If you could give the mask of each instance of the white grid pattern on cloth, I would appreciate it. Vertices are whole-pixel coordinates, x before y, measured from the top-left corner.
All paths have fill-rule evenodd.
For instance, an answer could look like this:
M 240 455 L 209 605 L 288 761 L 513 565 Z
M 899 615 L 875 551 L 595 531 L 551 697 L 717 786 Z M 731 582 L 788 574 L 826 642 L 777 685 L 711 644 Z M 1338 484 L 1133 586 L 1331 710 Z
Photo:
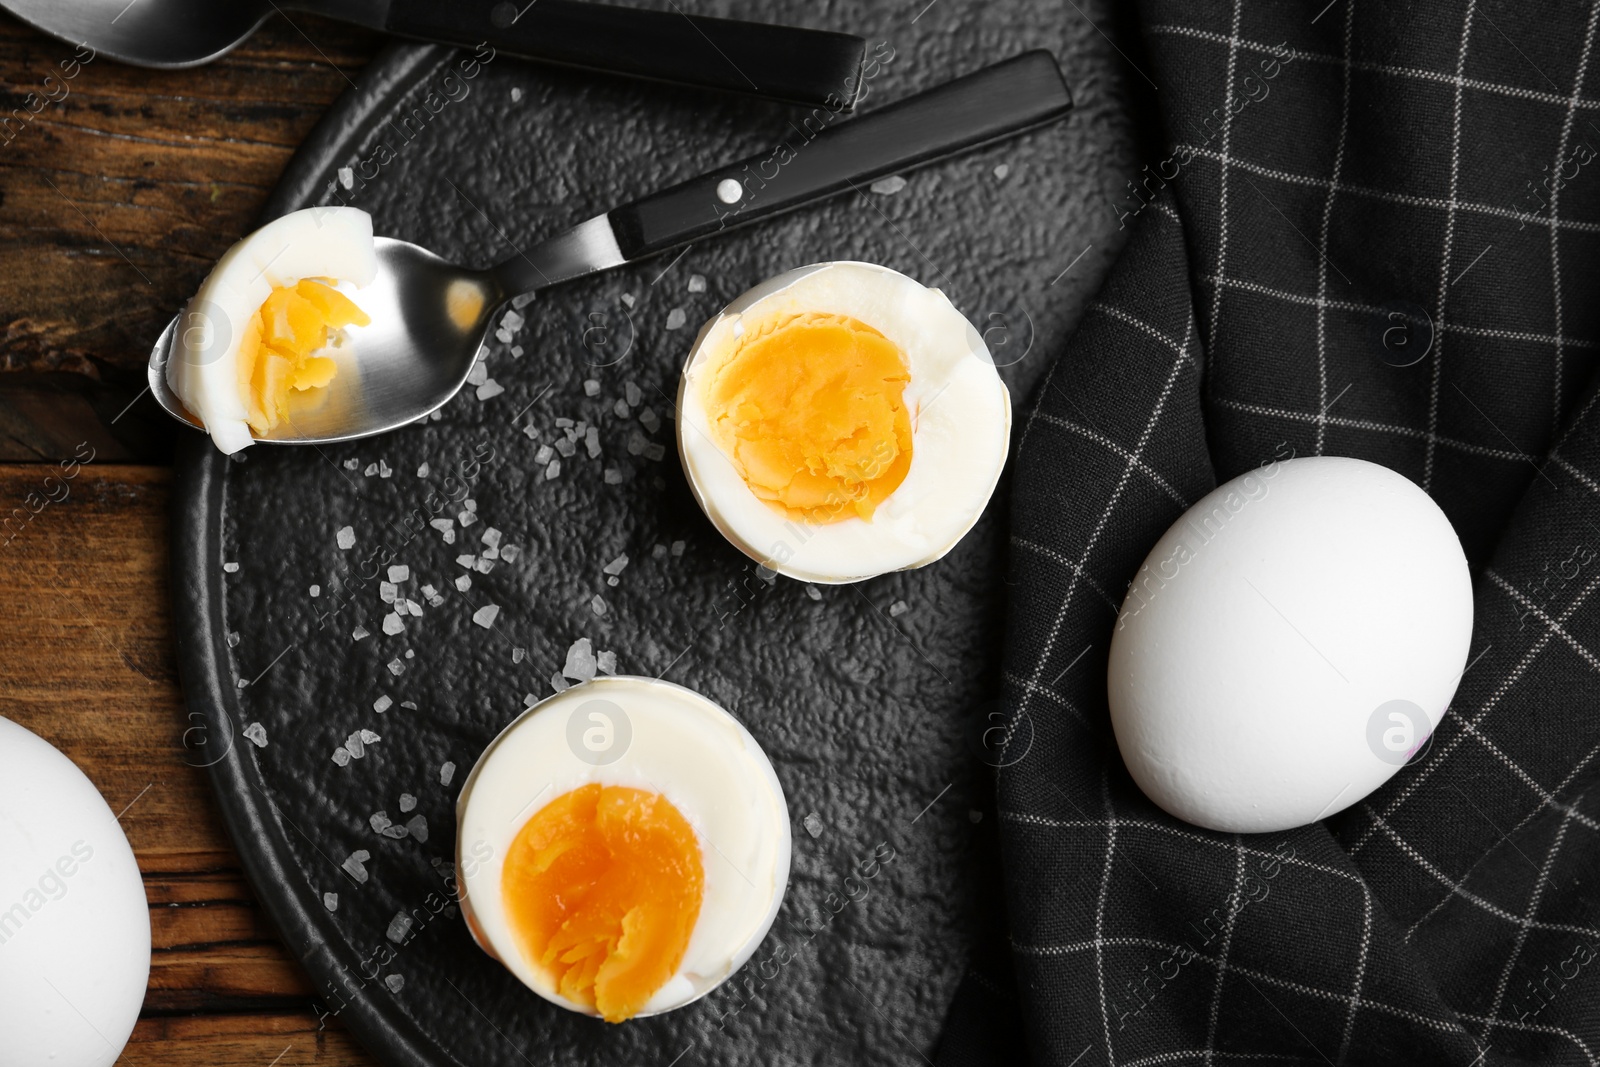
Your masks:
M 1199 483 L 1188 452 L 1198 439 L 1213 448 L 1209 459 L 1223 476 L 1240 468 L 1239 456 L 1218 455 L 1214 447 L 1242 435 L 1260 442 L 1279 432 L 1304 432 L 1317 453 L 1334 443 L 1380 461 L 1399 447 L 1426 448 L 1426 482 L 1438 493 L 1440 478 L 1457 485 L 1474 474 L 1529 479 L 1528 464 L 1548 483 L 1550 474 L 1564 473 L 1576 492 L 1600 497 L 1600 480 L 1574 449 L 1558 457 L 1522 423 L 1514 425 L 1527 446 L 1505 436 L 1496 424 L 1503 409 L 1482 396 L 1466 398 L 1499 436 L 1474 423 L 1443 419 L 1440 397 L 1460 388 L 1449 353 L 1466 351 L 1451 338 L 1542 346 L 1553 361 L 1571 362 L 1574 353 L 1600 350 L 1600 318 L 1563 301 L 1552 323 L 1511 320 L 1480 299 L 1467 300 L 1451 287 L 1456 270 L 1480 250 L 1481 239 L 1453 254 L 1470 218 L 1537 224 L 1550 234 L 1551 271 L 1560 293 L 1572 290 L 1567 238 L 1600 234 L 1600 217 L 1594 197 L 1564 197 L 1544 215 L 1483 202 L 1483 183 L 1468 184 L 1463 139 L 1485 136 L 1477 115 L 1469 126 L 1467 101 L 1477 95 L 1536 104 L 1562 117 L 1559 140 L 1554 118 L 1537 158 L 1546 158 L 1553 143 L 1558 161 L 1567 153 L 1575 127 L 1600 101 L 1582 96 L 1595 23 L 1595 12 L 1586 8 L 1583 21 L 1559 39 L 1576 62 L 1560 69 L 1559 78 L 1572 80 L 1571 93 L 1534 91 L 1512 83 L 1504 69 L 1487 75 L 1476 56 L 1488 47 L 1473 30 L 1478 14 L 1491 27 L 1495 0 L 1462 0 L 1439 17 L 1456 18 L 1461 38 L 1448 41 L 1452 71 L 1430 71 L 1400 53 L 1381 63 L 1353 57 L 1386 53 L 1354 49 L 1350 37 L 1362 14 L 1377 5 L 1346 0 L 1341 53 L 1294 48 L 1294 60 L 1340 69 L 1339 129 L 1323 129 L 1333 153 L 1318 164 L 1326 174 L 1302 173 L 1260 163 L 1259 146 L 1238 137 L 1231 119 L 1220 130 L 1220 146 L 1175 144 L 1214 164 L 1178 179 L 1191 184 L 1152 202 L 1140 229 L 1145 232 L 1176 220 L 1180 240 L 1199 243 L 1187 255 L 1191 313 L 1183 343 L 1173 340 L 1177 320 L 1158 292 L 1125 285 L 1110 286 L 1093 308 L 1095 346 L 1141 347 L 1141 372 L 1152 394 L 1161 378 L 1147 348 L 1153 342 L 1180 359 L 1166 362 L 1167 376 L 1153 402 L 1143 389 L 1121 396 L 1120 423 L 1102 417 L 1109 393 L 1085 394 L 1070 375 L 1073 359 L 1058 360 L 1022 428 L 1017 454 L 1019 514 L 1025 512 L 1026 470 L 1047 447 L 1051 464 L 1077 462 L 1086 473 L 1075 505 L 1081 519 L 1059 535 L 1034 523 L 1011 538 L 1024 601 L 1036 604 L 1025 655 L 1011 657 L 1003 673 L 1009 696 L 1022 713 L 1074 717 L 1085 732 L 1107 736 L 1096 684 L 1077 677 L 1058 685 L 1064 664 L 1099 630 L 1077 589 L 1084 585 L 1104 606 L 1117 607 L 1119 587 L 1131 572 L 1128 552 L 1113 542 L 1142 527 L 1141 510 L 1182 508 L 1212 486 Z M 1080 956 L 1095 968 L 1081 976 L 1086 997 L 1092 981 L 1098 989 L 1095 1026 L 1108 1063 L 1119 1065 L 1235 1060 L 1293 1060 L 1306 1053 L 1309 1039 L 1293 1048 L 1240 1045 L 1237 1014 L 1259 1010 L 1223 993 L 1231 974 L 1339 1007 L 1335 1018 L 1325 1045 L 1316 1042 L 1318 1061 L 1372 1063 L 1372 1041 L 1399 1040 L 1387 1025 L 1398 1019 L 1448 1040 L 1434 1047 L 1452 1062 L 1494 1062 L 1505 1050 L 1481 1047 L 1466 1027 L 1481 1028 L 1483 1039 L 1542 1035 L 1562 1043 L 1583 1062 L 1596 1063 L 1591 1046 L 1600 1043 L 1588 1022 L 1575 1028 L 1546 1018 L 1520 1019 L 1506 1013 L 1507 990 L 1525 952 L 1555 936 L 1600 937 L 1600 932 L 1573 918 L 1567 882 L 1553 877 L 1577 848 L 1567 827 L 1594 827 L 1573 797 L 1591 777 L 1600 746 L 1576 746 L 1577 763 L 1562 759 L 1552 771 L 1545 762 L 1525 763 L 1526 751 L 1506 744 L 1506 717 L 1527 715 L 1531 691 L 1549 683 L 1553 670 L 1594 669 L 1599 661 L 1587 606 L 1600 579 L 1587 574 L 1566 593 L 1566 603 L 1537 603 L 1519 591 L 1521 578 L 1500 561 L 1485 571 L 1478 595 L 1479 611 L 1487 617 L 1511 604 L 1537 622 L 1540 630 L 1521 639 L 1474 640 L 1485 656 L 1499 643 L 1501 649 L 1485 670 L 1494 672 L 1465 685 L 1425 760 L 1412 768 L 1341 821 L 1343 842 L 1314 827 L 1307 831 L 1340 858 L 1319 863 L 1298 860 L 1294 865 L 1316 873 L 1312 886 L 1350 885 L 1349 899 L 1335 910 L 1348 921 L 1348 956 L 1315 963 L 1313 979 L 1298 981 L 1253 945 L 1248 957 L 1234 958 L 1243 946 L 1236 939 L 1241 909 L 1237 899 L 1245 859 L 1272 856 L 1244 840 L 1217 836 L 1139 816 L 1125 793 L 1132 786 L 1108 751 L 1118 779 L 1103 778 L 1105 818 L 1053 819 L 1041 814 L 1017 768 L 1001 769 L 1001 826 L 1008 848 L 1037 857 L 1076 856 L 1099 885 L 1083 901 L 1089 938 L 1057 940 L 1012 936 L 1017 958 L 1038 961 Z M 1350 298 L 1332 299 L 1327 265 L 1341 258 L 1333 246 L 1340 214 L 1348 210 L 1410 212 L 1420 217 L 1437 211 L 1443 232 L 1430 228 L 1432 253 L 1425 253 L 1433 281 L 1435 335 L 1429 370 L 1425 421 L 1368 396 L 1352 410 L 1338 411 L 1331 396 L 1343 382 L 1332 378 L 1334 354 L 1348 358 L 1350 316 L 1380 316 L 1387 310 L 1358 291 Z M 1107 999 L 1109 982 L 1129 972 L 1125 952 L 1178 949 L 1173 938 L 1116 936 L 1129 917 L 1110 923 L 1129 891 L 1121 884 L 1130 865 L 1145 866 L 1181 853 L 1219 877 L 1230 866 L 1235 891 L 1228 908 L 1228 935 L 1214 953 L 1197 956 L 1216 970 L 1197 1006 L 1201 1021 L 1187 1034 L 1160 1034 L 1167 1047 L 1140 1048 L 1128 1037 L 1115 1037 Z M 1449 180 L 1447 196 L 1418 195 L 1403 189 L 1403 170 L 1374 182 L 1371 169 L 1347 168 L 1346 138 L 1356 138 L 1349 95 L 1352 69 L 1391 79 L 1401 94 L 1407 85 L 1432 84 L 1436 95 L 1447 100 Z M 1311 395 L 1274 392 L 1268 379 L 1228 379 L 1224 395 L 1218 395 L 1214 369 L 1219 359 L 1228 364 L 1250 309 L 1224 299 L 1232 291 L 1249 292 L 1284 304 L 1316 309 L 1302 338 L 1315 343 L 1316 368 L 1305 380 Z M 1248 0 L 1214 0 L 1174 18 L 1170 3 L 1146 36 L 1194 42 L 1196 48 L 1180 57 L 1210 70 L 1209 86 L 1229 108 L 1240 53 L 1274 54 L 1276 48 L 1249 38 L 1270 36 L 1256 16 L 1267 6 Z M 1395 965 L 1419 967 L 1418 976 L 1426 982 L 1429 946 L 1443 935 L 1419 930 L 1441 913 L 1454 914 L 1453 924 L 1478 922 L 1485 938 L 1503 937 L 1504 952 L 1490 949 L 1494 967 L 1484 999 L 1453 1002 L 1430 987 L 1422 997 L 1396 996 Z M 1501 783 L 1497 788 L 1524 790 L 1504 824 L 1512 827 L 1496 841 L 1486 836 L 1455 859 L 1435 853 L 1441 842 L 1410 825 L 1439 812 L 1441 783 L 1451 788 L 1475 769 Z M 1295 220 L 1272 204 L 1289 225 L 1315 232 L 1307 242 L 1316 260 L 1299 248 L 1301 269 L 1268 271 L 1251 259 L 1240 220 L 1268 209 L 1247 196 L 1236 205 L 1230 195 L 1235 177 L 1247 174 L 1319 194 L 1315 207 L 1284 201 Z M 1528 834 L 1544 834 L 1553 823 L 1539 817 L 1554 810 L 1560 821 L 1560 841 L 1549 845 L 1542 877 L 1508 905 L 1503 886 L 1487 895 L 1477 878 L 1495 875 L 1491 857 L 1528 843 Z M 1393 901 L 1375 894 L 1370 879 L 1384 870 L 1415 872 L 1401 912 L 1393 912 Z M 1199 396 L 1171 395 L 1185 354 L 1200 367 Z M 1562 412 L 1567 397 L 1545 392 L 1539 403 L 1571 419 L 1571 435 L 1589 412 Z M 1072 502 L 1071 489 L 1058 470 L 1049 482 L 1053 500 Z M 1156 838 L 1208 845 L 1197 853 L 1164 851 Z M 1061 1046 L 1065 1055 L 1047 1062 L 1063 1065 L 1083 1050 L 1083 1034 Z M 1396 822 L 1395 816 L 1426 797 L 1426 815 Z M 1199 404 L 1199 421 L 1192 423 L 1187 412 L 1168 418 L 1169 408 Z M 1186 198 L 1203 194 L 1215 230 Z M 1550 511 L 1552 495 L 1536 484 L 1534 506 Z M 1035 987 L 1051 973 L 1028 969 L 1028 985 Z M 1385 842 L 1383 856 L 1361 856 L 1377 839 Z M 1037 933 L 1060 929 L 1054 921 L 1025 927 Z M 1583 440 L 1600 443 L 1600 429 L 1589 429 Z M 1093 352 L 1079 344 L 1075 359 L 1092 358 Z M 1190 344 L 1195 331 L 1208 339 L 1202 348 Z M 1557 503 L 1570 509 L 1575 502 L 1569 494 Z M 1570 373 L 1555 388 L 1572 389 Z M 1400 874 L 1386 875 L 1392 893 Z M 1160 9 L 1164 0 L 1146 0 L 1147 7 Z M 1252 34 L 1241 35 L 1248 12 Z M 1230 29 L 1224 34 L 1208 28 L 1222 23 Z M 1174 26 L 1192 16 L 1197 26 Z M 1544 654 L 1562 649 L 1559 662 Z M 1342 317 L 1335 333 L 1331 312 Z M 1329 437 L 1331 429 L 1356 432 Z M 1541 470 L 1534 456 L 1548 459 Z M 1371 1028 L 1381 1037 L 1362 1037 Z

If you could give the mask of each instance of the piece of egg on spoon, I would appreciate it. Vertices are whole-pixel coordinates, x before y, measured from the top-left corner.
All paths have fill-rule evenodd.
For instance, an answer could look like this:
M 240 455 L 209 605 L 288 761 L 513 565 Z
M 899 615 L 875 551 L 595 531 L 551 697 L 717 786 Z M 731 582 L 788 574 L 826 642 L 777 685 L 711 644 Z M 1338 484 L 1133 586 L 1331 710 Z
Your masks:
M 289 417 L 296 394 L 326 386 L 338 369 L 326 351 L 344 327 L 367 325 L 367 316 L 337 285 L 359 288 L 372 283 L 378 268 L 370 215 L 356 208 L 315 207 L 286 214 L 238 241 L 220 258 L 182 314 L 177 348 L 167 366 L 168 384 L 211 435 L 223 453 L 239 451 Z
M 462 788 L 458 803 L 458 876 L 464 915 L 477 942 L 537 994 L 565 1008 L 617 1022 L 682 1006 L 708 993 L 747 961 L 774 921 L 787 885 L 792 840 L 782 787 L 756 740 L 730 714 L 688 689 L 649 678 L 610 676 L 585 683 L 540 702 L 517 718 L 488 746 Z
M 778 573 L 810 582 L 841 583 L 925 565 L 944 556 L 979 519 L 999 479 L 1009 449 L 1010 398 L 980 334 L 942 292 L 881 265 L 840 261 L 805 266 L 773 278 L 744 293 L 706 324 L 694 342 L 679 385 L 677 441 L 690 485 L 703 510 L 727 539 L 747 555 Z

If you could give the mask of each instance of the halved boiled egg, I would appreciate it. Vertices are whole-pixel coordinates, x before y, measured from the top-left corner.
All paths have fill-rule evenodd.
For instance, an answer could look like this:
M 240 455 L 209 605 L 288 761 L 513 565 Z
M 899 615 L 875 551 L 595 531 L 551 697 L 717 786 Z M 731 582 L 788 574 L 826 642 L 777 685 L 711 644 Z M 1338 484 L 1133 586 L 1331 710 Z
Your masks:
M 337 371 L 334 360 L 323 354 L 345 326 L 365 326 L 369 321 L 356 302 L 336 287 L 342 282 L 358 288 L 371 283 L 378 270 L 370 215 L 356 208 L 319 206 L 286 214 L 237 242 L 220 258 L 180 317 L 177 343 L 166 368 L 170 387 L 206 428 L 221 451 L 229 454 L 249 445 L 254 435 L 267 435 L 289 415 L 293 393 L 325 387 Z
M 478 943 L 539 995 L 563 1007 L 617 1022 L 682 1006 L 712 990 L 748 960 L 774 921 L 788 883 L 791 841 L 786 802 L 774 771 L 755 739 L 727 712 L 691 690 L 650 678 L 610 676 L 585 683 L 540 702 L 511 723 L 482 754 L 458 798 L 458 877 L 464 914 Z
M 682 376 L 678 400 L 677 440 L 689 483 L 704 512 L 731 543 L 770 569 L 808 582 L 841 583 L 925 565 L 945 555 L 980 517 L 997 483 L 1009 449 L 1010 399 L 981 335 L 942 293 L 886 267 L 858 262 L 829 262 L 791 270 L 747 291 L 706 324 L 694 342 Z

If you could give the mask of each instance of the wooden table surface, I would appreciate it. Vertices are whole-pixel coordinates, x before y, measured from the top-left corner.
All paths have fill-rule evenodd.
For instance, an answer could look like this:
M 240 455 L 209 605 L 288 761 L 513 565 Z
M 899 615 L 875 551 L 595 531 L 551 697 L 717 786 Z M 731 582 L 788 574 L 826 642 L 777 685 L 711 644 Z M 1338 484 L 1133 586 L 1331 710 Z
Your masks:
M 151 342 L 218 255 L 249 227 L 295 147 L 381 44 L 376 36 L 303 16 L 275 17 L 242 48 L 214 64 L 188 71 L 156 72 L 91 59 L 67 79 L 76 50 L 0 15 L 0 114 L 28 115 L 46 93 L 55 98 L 27 120 L 0 126 L 0 515 L 43 493 L 47 467 L 85 447 L 96 456 L 69 485 L 69 495 L 0 535 L 0 713 L 55 743 L 89 775 L 121 819 L 144 875 L 155 950 L 144 1012 L 120 1064 L 211 1067 L 373 1064 L 334 1018 L 320 1029 L 308 980 L 277 940 L 246 884 L 202 772 L 187 765 L 181 737 L 186 724 L 174 660 L 167 576 L 170 432 L 147 396 L 136 403 Z

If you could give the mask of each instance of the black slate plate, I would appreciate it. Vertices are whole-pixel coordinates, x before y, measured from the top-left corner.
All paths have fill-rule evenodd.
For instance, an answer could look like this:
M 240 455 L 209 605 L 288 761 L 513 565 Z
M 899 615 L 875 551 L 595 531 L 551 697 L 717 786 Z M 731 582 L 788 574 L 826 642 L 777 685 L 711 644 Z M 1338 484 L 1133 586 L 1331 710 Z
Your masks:
M 433 419 L 380 439 L 324 449 L 255 447 L 229 463 L 193 434 L 180 447 L 174 522 L 175 603 L 194 760 L 209 765 L 221 807 L 256 893 L 324 996 L 317 1009 L 337 1015 L 378 1057 L 392 1064 L 784 1063 L 907 1062 L 929 1053 L 992 892 L 979 841 L 992 814 L 986 773 L 969 739 L 995 691 L 1003 589 L 1005 486 L 982 522 L 946 560 L 923 570 L 833 589 L 762 580 L 696 509 L 677 464 L 668 412 L 682 358 L 699 323 L 752 283 L 793 266 L 830 258 L 878 261 L 943 288 L 989 338 L 1019 406 L 1069 332 L 1121 241 L 1111 200 L 1137 170 L 1129 103 L 1131 70 L 1083 15 L 1021 0 L 948 0 L 875 8 L 772 0 L 757 9 L 726 0 L 696 10 L 851 30 L 879 43 L 866 108 L 1038 46 L 1058 55 L 1080 106 L 1069 121 L 909 175 L 903 189 L 852 196 L 539 297 L 486 363 L 499 395 L 465 393 Z M 574 640 L 616 653 L 619 672 L 660 675 L 705 693 L 741 718 L 769 752 L 787 793 L 796 841 L 789 895 L 769 939 L 737 981 L 679 1012 L 614 1028 L 546 1005 L 475 948 L 448 898 L 455 792 L 486 742 L 529 701 L 548 694 Z M 773 146 L 802 116 L 778 106 L 532 67 L 498 56 L 463 76 L 464 52 L 400 45 L 383 53 L 321 123 L 287 171 L 266 216 L 333 199 L 329 184 L 350 167 L 336 198 L 372 211 L 377 229 L 477 265 L 646 191 Z M 598 427 L 599 459 L 581 444 L 553 479 L 534 456 L 561 436 L 560 416 Z M 478 552 L 488 526 L 521 552 L 458 590 L 458 554 Z M 398 634 L 384 633 L 379 567 L 407 565 L 399 596 L 422 603 Z M 477 520 L 447 545 L 436 528 L 410 529 L 406 516 L 447 496 L 453 518 L 472 500 Z M 377 811 L 399 824 L 422 815 L 428 834 L 395 839 L 373 830 Z M 381 736 L 343 766 L 332 757 L 361 729 Z M 625 552 L 630 560 L 613 586 L 601 568 Z M 875 878 L 844 882 L 876 853 Z M 472 615 L 490 603 L 500 610 L 486 629 Z M 346 860 L 368 851 L 361 881 Z

